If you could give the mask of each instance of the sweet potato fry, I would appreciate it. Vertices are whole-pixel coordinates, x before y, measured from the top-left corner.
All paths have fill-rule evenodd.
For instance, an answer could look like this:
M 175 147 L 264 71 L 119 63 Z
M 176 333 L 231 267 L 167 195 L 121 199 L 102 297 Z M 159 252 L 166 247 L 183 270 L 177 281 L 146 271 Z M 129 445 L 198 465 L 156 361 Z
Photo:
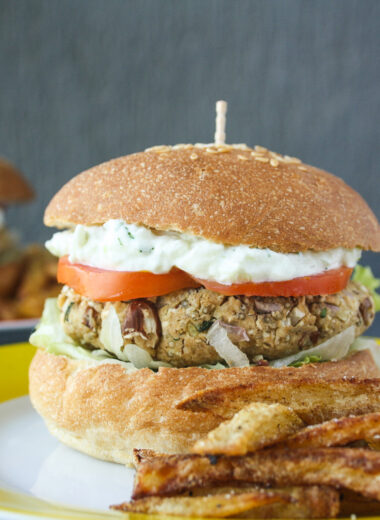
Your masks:
M 192 450 L 193 453 L 204 454 L 244 455 L 249 452 L 253 452 L 276 443 L 302 428 L 304 424 L 300 418 L 289 408 L 279 404 L 251 403 L 240 411 L 229 421 L 221 423 L 220 426 L 213 430 L 205 437 L 196 442 Z
M 187 491 L 193 488 L 227 483 L 248 482 L 255 484 L 277 486 L 302 485 L 328 485 L 338 488 L 346 488 L 357 492 L 369 498 L 380 500 L 380 454 L 366 449 L 334 448 L 302 449 L 289 450 L 272 448 L 241 457 L 187 455 L 176 455 L 161 457 L 140 463 L 137 469 L 133 494 L 134 499 L 142 498 L 146 496 L 162 496 Z
M 268 504 L 276 502 L 285 503 L 291 499 L 287 496 L 268 490 L 251 490 L 253 491 L 236 494 L 230 493 L 216 495 L 192 497 L 183 496 L 173 497 L 149 497 L 127 503 L 127 502 L 111 507 L 113 509 L 126 512 L 186 516 L 201 517 L 222 518 L 234 515 Z
M 343 378 L 331 380 L 324 380 L 309 378 L 294 379 L 290 378 L 285 381 L 280 380 L 273 384 L 257 380 L 250 384 L 228 386 L 201 391 L 179 402 L 177 408 L 195 411 L 208 411 L 226 420 L 231 418 L 244 407 L 253 402 L 280 403 L 294 410 L 306 424 L 317 424 L 330 419 L 351 415 L 358 415 L 367 413 L 380 412 L 380 378 L 370 379 Z
M 335 446 L 343 446 L 355 441 L 365 439 L 370 439 L 380 434 L 380 413 L 362 415 L 345 417 L 328 421 L 317 425 L 313 425 L 301 430 L 277 445 L 276 447 L 303 448 L 313 448 Z

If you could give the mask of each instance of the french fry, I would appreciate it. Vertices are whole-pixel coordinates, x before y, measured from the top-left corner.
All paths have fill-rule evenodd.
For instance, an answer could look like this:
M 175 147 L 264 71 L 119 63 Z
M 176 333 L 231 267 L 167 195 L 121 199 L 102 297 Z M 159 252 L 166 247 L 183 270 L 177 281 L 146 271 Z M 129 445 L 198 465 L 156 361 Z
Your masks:
M 135 469 L 142 462 L 148 460 L 152 460 L 160 456 L 165 456 L 165 454 L 161 454 L 153 450 L 147 449 L 134 449 L 133 452 L 133 462 Z
M 265 447 L 276 443 L 292 434 L 302 428 L 304 424 L 302 421 L 291 409 L 279 404 L 251 403 L 240 411 L 229 421 L 223 422 L 217 428 L 213 430 L 204 438 L 197 441 L 192 450 L 193 453 L 206 454 L 243 455 L 249 452 L 253 452 Z
M 374 438 L 380 434 L 380 413 L 374 413 L 364 415 L 344 417 L 339 419 L 334 419 L 317 425 L 313 425 L 301 430 L 280 443 L 277 447 L 300 448 L 312 448 L 336 446 L 343 446 L 355 441 Z
M 0 284 L 0 320 L 5 319 L 36 318 L 41 316 L 44 304 L 46 298 L 58 296 L 61 287 L 56 280 L 57 260 L 42 246 L 35 244 L 27 247 L 21 254 L 17 261 L 11 262 L 7 265 L 6 271 L 2 269 Z
M 353 514 L 363 516 L 376 515 L 380 515 L 380 502 L 369 499 L 351 491 L 342 491 L 340 499 L 340 516 L 345 517 L 349 517 Z
M 271 488 L 272 491 L 287 498 L 287 502 L 283 503 L 277 502 L 261 506 L 237 515 L 241 518 L 327 518 L 336 517 L 340 509 L 340 493 L 331 487 L 325 486 L 299 486 L 301 487 L 277 488 Z M 202 488 L 192 490 L 192 496 L 203 496 L 211 494 L 240 493 L 245 493 L 257 489 L 250 486 L 244 485 L 244 487 Z
M 35 244 L 29 246 L 24 253 L 24 264 L 22 278 L 15 294 L 15 310 L 18 317 L 27 318 L 37 317 L 41 316 L 44 304 L 46 298 L 58 296 L 61 288 L 56 281 L 57 261 L 48 251 L 41 246 Z
M 290 495 L 293 500 L 284 504 L 278 503 L 274 503 L 259 507 L 238 516 L 243 518 L 260 519 L 290 518 L 294 519 L 299 518 L 307 519 L 320 518 L 334 518 L 339 514 L 340 510 L 339 492 L 331 487 L 325 486 L 306 486 L 294 488 Z
M 147 496 L 161 496 L 184 492 L 194 488 L 219 484 L 245 482 L 255 484 L 276 486 L 303 485 L 330 485 L 337 488 L 346 488 L 376 500 L 380 500 L 380 453 L 364 449 L 335 448 L 301 449 L 290 450 L 272 448 L 241 457 L 186 455 L 163 456 L 142 462 L 138 465 L 133 493 L 133 500 Z
M 179 402 L 177 408 L 200 412 L 210 412 L 225 420 L 230 419 L 243 408 L 252 402 L 279 403 L 294 410 L 306 424 L 317 424 L 330 419 L 351 415 L 357 415 L 376 412 L 380 411 L 380 378 L 368 379 L 344 378 L 328 380 L 298 378 L 294 379 L 289 376 L 288 381 L 282 381 L 280 377 L 276 384 L 270 384 L 266 381 L 255 380 L 252 384 L 241 384 L 201 391 Z
M 141 513 L 201 517 L 222 518 L 234 515 L 235 516 L 243 512 L 262 506 L 276 502 L 286 503 L 289 499 L 285 495 L 266 490 L 253 490 L 249 492 L 236 494 L 230 493 L 207 496 L 189 497 L 184 496 L 174 497 L 149 497 L 127 503 L 127 502 L 114 506 L 110 507 L 118 511 Z
M 333 518 L 339 513 L 339 493 L 331 487 L 325 486 L 294 486 L 285 488 L 273 488 L 270 490 L 286 498 L 288 502 L 280 503 L 276 502 L 274 503 L 263 505 L 239 515 L 239 517 L 250 518 Z M 206 487 L 196 488 L 190 491 L 192 496 L 206 496 L 211 495 L 248 493 L 252 491 L 257 491 L 258 487 L 242 482 L 237 482 L 224 487 Z M 151 461 L 159 457 L 167 457 L 167 455 L 149 450 L 140 449 L 135 451 L 135 459 L 136 467 L 144 461 Z
M 376 435 L 374 436 L 366 439 L 367 442 L 369 447 L 374 450 L 379 451 L 380 451 L 380 435 Z

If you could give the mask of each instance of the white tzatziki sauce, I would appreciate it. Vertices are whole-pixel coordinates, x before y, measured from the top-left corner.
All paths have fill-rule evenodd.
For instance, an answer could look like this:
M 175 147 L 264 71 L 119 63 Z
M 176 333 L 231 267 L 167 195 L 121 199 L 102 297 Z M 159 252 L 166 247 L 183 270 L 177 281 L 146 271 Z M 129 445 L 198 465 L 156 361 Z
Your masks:
M 128 224 L 121 220 L 111 220 L 100 226 L 89 226 L 77 225 L 74 229 L 55 233 L 45 245 L 51 253 L 59 257 L 68 255 L 71 262 L 83 264 L 103 269 L 122 271 L 147 271 L 157 274 L 168 273 L 173 267 L 177 267 L 197 278 L 227 284 L 248 282 L 285 281 L 300 277 L 319 274 L 325 271 L 345 266 L 353 268 L 361 257 L 361 250 L 357 248 L 353 249 L 338 248 L 322 252 L 307 251 L 298 253 L 283 254 L 267 249 L 259 249 L 244 245 L 235 246 L 216 243 L 197 236 L 175 232 L 157 232 L 140 225 Z

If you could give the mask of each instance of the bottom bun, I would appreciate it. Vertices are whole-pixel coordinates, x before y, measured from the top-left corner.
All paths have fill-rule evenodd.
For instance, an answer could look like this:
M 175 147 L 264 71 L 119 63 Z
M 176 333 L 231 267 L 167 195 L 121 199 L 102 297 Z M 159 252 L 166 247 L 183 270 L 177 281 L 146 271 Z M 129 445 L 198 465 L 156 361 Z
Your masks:
M 168 453 L 187 453 L 194 442 L 219 425 L 223 418 L 210 412 L 200 412 L 178 409 L 175 405 L 201 391 L 260 382 L 261 396 L 259 400 L 272 401 L 271 392 L 278 382 L 296 381 L 330 380 L 344 377 L 373 378 L 379 377 L 379 372 L 369 351 L 358 352 L 346 360 L 294 368 L 251 367 L 210 370 L 198 367 L 184 368 L 162 368 L 156 373 L 147 368 L 134 371 L 126 371 L 121 364 L 101 363 L 94 365 L 38 350 L 31 364 L 29 376 L 31 402 L 44 419 L 50 432 L 66 445 L 100 459 L 132 465 L 134 447 Z M 310 411 L 309 421 L 313 423 L 314 413 Z M 263 385 L 267 388 L 264 399 L 262 392 Z M 298 389 L 292 384 L 293 392 Z

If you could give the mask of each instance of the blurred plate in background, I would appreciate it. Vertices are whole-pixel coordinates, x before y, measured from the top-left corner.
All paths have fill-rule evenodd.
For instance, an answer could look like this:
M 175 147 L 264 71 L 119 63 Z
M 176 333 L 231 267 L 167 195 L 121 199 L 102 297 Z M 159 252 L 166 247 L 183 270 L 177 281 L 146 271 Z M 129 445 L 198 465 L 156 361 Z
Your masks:
M 35 319 L 30 319 L 10 320 L 0 321 L 0 346 L 6 344 L 28 341 L 29 337 L 39 320 L 34 318 Z

